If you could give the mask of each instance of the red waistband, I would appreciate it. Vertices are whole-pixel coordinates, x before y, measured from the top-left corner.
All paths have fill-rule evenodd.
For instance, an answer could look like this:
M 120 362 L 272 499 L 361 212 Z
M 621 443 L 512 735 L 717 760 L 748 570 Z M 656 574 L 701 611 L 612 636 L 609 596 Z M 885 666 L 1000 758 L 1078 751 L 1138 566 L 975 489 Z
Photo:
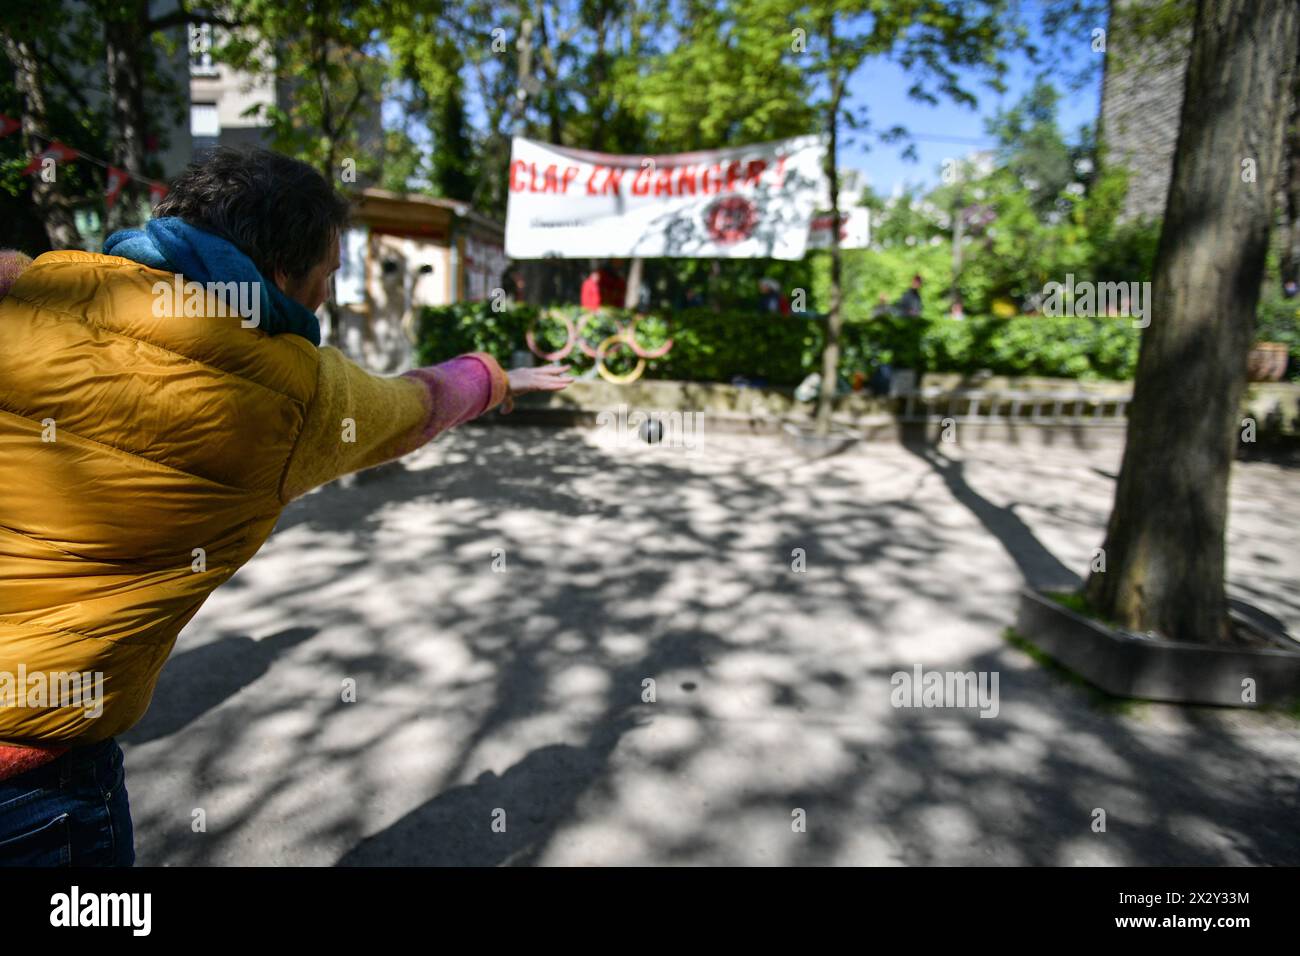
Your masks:
M 56 759 L 71 748 L 66 746 L 52 747 L 32 747 L 28 746 L 0 744 L 0 781 L 10 778 L 37 768 Z

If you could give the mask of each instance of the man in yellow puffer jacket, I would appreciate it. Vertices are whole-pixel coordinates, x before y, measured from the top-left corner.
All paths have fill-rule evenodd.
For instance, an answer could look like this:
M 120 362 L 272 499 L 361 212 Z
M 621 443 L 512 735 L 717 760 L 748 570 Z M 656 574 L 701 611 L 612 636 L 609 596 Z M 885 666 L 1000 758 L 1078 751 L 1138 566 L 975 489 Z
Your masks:
M 274 153 L 220 149 L 192 166 L 178 179 L 146 228 L 110 236 L 103 256 L 75 251 L 49 252 L 28 265 L 16 257 L 0 262 L 0 864 L 131 864 L 135 856 L 120 751 L 114 739 L 142 718 L 178 634 L 207 598 L 260 548 L 287 502 L 335 478 L 393 459 L 524 391 L 563 389 L 570 380 L 559 366 L 504 372 L 490 356 L 477 353 L 392 378 L 373 376 L 332 348 L 320 348 L 315 310 L 325 301 L 347 205 L 313 168 Z

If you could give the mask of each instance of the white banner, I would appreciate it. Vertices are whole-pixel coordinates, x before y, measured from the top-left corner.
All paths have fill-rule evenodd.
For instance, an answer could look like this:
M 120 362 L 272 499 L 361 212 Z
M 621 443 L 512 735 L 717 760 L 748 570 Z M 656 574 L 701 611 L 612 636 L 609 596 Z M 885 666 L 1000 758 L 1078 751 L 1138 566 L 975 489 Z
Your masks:
M 825 143 L 820 136 L 806 136 L 778 142 L 700 152 L 653 156 L 610 155 L 543 144 L 518 137 L 513 140 L 505 244 L 510 259 L 670 257 L 703 258 L 772 258 L 796 260 L 804 256 L 814 211 L 827 203 L 824 172 Z
M 870 210 L 865 207 L 856 206 L 840 212 L 840 249 L 864 249 L 870 246 Z M 831 226 L 832 216 L 830 211 L 818 213 L 813 219 L 810 232 L 808 248 L 813 249 L 830 249 L 832 245 Z

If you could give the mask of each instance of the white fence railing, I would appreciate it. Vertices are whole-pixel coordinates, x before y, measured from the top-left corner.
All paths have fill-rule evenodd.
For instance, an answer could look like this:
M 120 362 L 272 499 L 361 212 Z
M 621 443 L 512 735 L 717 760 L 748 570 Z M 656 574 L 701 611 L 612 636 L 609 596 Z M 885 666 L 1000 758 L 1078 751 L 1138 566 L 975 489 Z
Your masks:
M 1130 396 L 1111 396 L 1097 393 L 922 389 L 908 392 L 898 397 L 901 421 L 940 421 L 947 418 L 963 422 L 1084 425 L 1103 424 L 1113 425 L 1126 419 Z

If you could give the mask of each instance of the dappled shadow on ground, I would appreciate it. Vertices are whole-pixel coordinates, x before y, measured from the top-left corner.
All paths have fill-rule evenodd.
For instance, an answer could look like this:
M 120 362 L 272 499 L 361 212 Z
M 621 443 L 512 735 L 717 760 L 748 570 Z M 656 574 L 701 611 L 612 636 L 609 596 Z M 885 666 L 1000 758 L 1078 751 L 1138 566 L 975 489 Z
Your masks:
M 1296 726 L 1262 716 L 1155 708 L 1143 718 L 1097 704 L 1086 689 L 1062 683 L 1002 641 L 1019 585 L 1076 583 L 1107 517 L 1114 464 L 1072 451 L 962 454 L 939 446 L 873 446 L 822 460 L 803 460 L 772 440 L 710 439 L 700 451 L 602 444 L 588 434 L 533 428 L 474 427 L 458 431 L 403 463 L 323 490 L 292 505 L 262 553 L 214 598 L 186 634 L 160 685 L 154 710 L 127 741 L 141 862 L 408 864 L 599 863 L 1298 863 Z M 892 707 L 892 675 L 917 668 L 997 673 L 999 713 Z M 1268 560 L 1287 553 L 1300 512 L 1293 504 L 1242 531 L 1240 564 L 1275 592 L 1272 613 L 1290 617 L 1300 589 Z M 189 813 L 205 806 L 209 831 L 193 834 Z M 1107 833 L 1091 830 L 1097 808 L 1107 811 Z M 355 703 L 339 692 L 351 680 Z
M 1072 589 L 1081 584 L 1081 579 L 1040 543 L 1028 526 L 1016 513 L 1017 501 L 1001 507 L 994 505 L 972 488 L 964 476 L 965 462 L 945 456 L 934 443 L 910 436 L 901 446 L 926 463 L 943 481 L 955 500 L 970 511 L 990 534 L 994 535 L 1010 557 L 1015 561 L 1026 583 L 1039 589 Z
M 338 861 L 339 865 L 487 865 L 532 863 L 552 838 L 557 827 L 573 817 L 578 799 L 603 777 L 609 756 L 625 731 L 634 725 L 634 717 L 627 717 L 597 726 L 592 740 L 583 746 L 555 744 L 535 748 L 500 776 L 490 770 L 482 771 L 472 784 L 449 788 L 384 830 L 361 841 Z
M 273 662 L 280 653 L 314 635 L 318 629 L 310 627 L 292 627 L 258 641 L 246 636 L 226 636 L 192 650 L 172 654 L 164 668 L 166 691 L 155 696 L 145 717 L 121 738 L 124 743 L 138 745 L 176 733 L 207 711 L 218 706 L 266 674 Z

